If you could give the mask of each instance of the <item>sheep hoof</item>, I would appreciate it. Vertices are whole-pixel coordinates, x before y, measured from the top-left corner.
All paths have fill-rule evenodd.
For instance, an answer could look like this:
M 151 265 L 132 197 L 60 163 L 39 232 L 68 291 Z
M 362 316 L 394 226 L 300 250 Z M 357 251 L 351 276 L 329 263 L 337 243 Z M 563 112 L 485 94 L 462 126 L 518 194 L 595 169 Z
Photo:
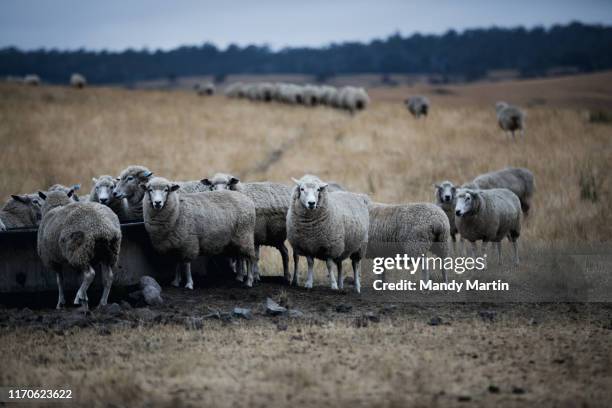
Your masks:
M 66 302 L 58 302 L 56 308 L 58 310 L 60 310 L 64 309 L 65 303 Z
M 338 286 L 336 282 L 333 282 L 331 285 L 331 289 L 334 290 L 338 290 Z
M 193 282 L 188 282 L 185 286 L 186 289 L 193 290 Z
M 304 287 L 308 289 L 312 289 L 313 288 L 313 284 L 314 283 L 310 282 L 307 281 L 304 286 Z
M 175 287 L 179 287 L 180 286 L 180 282 L 175 280 L 174 279 L 171 283 L 171 285 Z

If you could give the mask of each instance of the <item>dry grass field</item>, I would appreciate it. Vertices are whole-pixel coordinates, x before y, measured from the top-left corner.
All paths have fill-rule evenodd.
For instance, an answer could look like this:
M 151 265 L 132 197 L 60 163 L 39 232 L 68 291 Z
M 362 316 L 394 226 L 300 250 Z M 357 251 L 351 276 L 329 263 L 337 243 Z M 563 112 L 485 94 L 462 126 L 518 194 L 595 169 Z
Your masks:
M 269 180 L 290 183 L 290 178 L 313 173 L 384 202 L 433 201 L 433 183 L 448 179 L 460 184 L 481 173 L 510 165 L 528 167 L 535 173 L 537 189 L 532 213 L 524 225 L 522 242 L 548 244 L 609 242 L 612 235 L 612 125 L 612 72 L 581 77 L 459 86 L 371 89 L 372 107 L 354 117 L 330 108 L 306 108 L 226 99 L 222 96 L 203 98 L 184 91 L 135 91 L 98 87 L 77 90 L 54 86 L 30 87 L 0 83 L 0 198 L 41 189 L 55 183 L 81 183 L 86 193 L 94 176 L 117 173 L 129 164 L 144 164 L 159 175 L 178 180 L 199 179 L 219 171 L 231 172 L 245 180 Z M 252 320 L 206 321 L 202 330 L 188 331 L 180 324 L 139 323 L 115 327 L 106 334 L 96 322 L 63 332 L 16 325 L 0 318 L 0 385 L 71 385 L 79 401 L 101 406 L 162 406 L 407 406 L 490 405 L 608 406 L 612 393 L 612 311 L 609 305 L 477 305 L 455 304 L 405 305 L 367 325 L 355 324 L 361 314 L 384 307 L 349 293 L 330 294 L 324 273 L 318 273 L 313 292 L 264 284 L 250 292 L 238 289 L 221 294 L 201 288 L 192 293 L 191 314 L 203 313 L 211 303 L 226 310 L 236 304 L 256 307 L 268 296 L 278 297 L 281 291 L 295 300 L 307 318 L 285 322 L 259 315 Z M 523 105 L 528 113 L 526 139 L 512 141 L 497 127 L 493 105 L 498 98 Z M 414 121 L 400 101 L 414 92 L 427 94 L 434 104 L 430 117 Z M 267 274 L 280 274 L 276 253 L 265 251 L 264 268 Z M 354 312 L 346 315 L 333 312 L 337 303 L 352 303 Z M 493 323 L 482 319 L 479 310 L 493 308 L 498 316 Z M 445 324 L 433 326 L 426 323 L 433 316 L 441 316 Z M 184 311 L 179 301 L 163 307 Z M 182 297 L 170 290 L 170 299 Z M 600 111 L 599 120 L 590 119 Z

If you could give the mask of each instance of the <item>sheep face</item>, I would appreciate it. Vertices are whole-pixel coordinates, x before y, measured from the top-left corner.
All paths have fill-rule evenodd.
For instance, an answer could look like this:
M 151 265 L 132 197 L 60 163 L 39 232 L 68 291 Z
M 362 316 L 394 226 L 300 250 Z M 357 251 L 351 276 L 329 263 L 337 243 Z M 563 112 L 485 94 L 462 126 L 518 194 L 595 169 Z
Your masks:
M 460 217 L 471 214 L 477 212 L 479 205 L 479 197 L 478 192 L 471 190 L 460 190 L 457 195 L 457 202 L 455 208 L 455 214 Z
M 51 191 L 46 194 L 42 192 L 38 192 L 38 197 L 44 201 L 41 211 L 43 217 L 51 210 L 55 208 L 64 206 L 73 202 L 74 202 L 72 198 L 74 191 L 70 189 L 67 193 L 63 191 L 55 190 L 57 191 Z
M 435 185 L 436 190 L 437 198 L 440 203 L 451 203 L 456 195 L 456 188 L 453 183 L 448 181 L 444 181 L 441 184 Z
M 109 177 L 102 177 L 98 179 L 94 178 L 92 180 L 94 184 L 94 189 L 97 196 L 98 200 L 101 204 L 108 205 L 114 198 L 113 194 L 115 187 L 116 181 Z
M 181 187 L 177 184 L 172 184 L 167 181 L 163 179 L 157 178 L 146 184 L 141 186 L 146 192 L 146 199 L 148 199 L 150 203 L 152 208 L 156 210 L 160 210 L 164 208 L 170 194 L 178 190 Z
M 32 224 L 37 224 L 41 220 L 42 214 L 42 201 L 37 194 L 26 194 L 24 195 L 11 195 L 12 202 L 9 206 L 17 207 L 21 207 L 22 213 L 29 214 L 29 218 Z
M 240 180 L 233 176 L 226 174 L 220 173 L 216 173 L 211 180 L 207 178 L 201 180 L 201 183 L 208 187 L 211 191 L 234 190 L 236 189 L 236 185 L 238 184 Z
M 126 198 L 129 202 L 136 203 L 141 201 L 144 195 L 144 189 L 140 186 L 147 183 L 153 174 L 151 171 L 144 167 L 138 166 L 131 166 L 122 172 L 116 185 L 113 194 L 118 199 Z
M 322 193 L 329 184 L 319 181 L 315 180 L 310 180 L 306 181 L 293 179 L 293 181 L 298 185 L 296 186 L 297 192 L 297 197 L 303 207 L 309 210 L 314 210 L 320 205 Z

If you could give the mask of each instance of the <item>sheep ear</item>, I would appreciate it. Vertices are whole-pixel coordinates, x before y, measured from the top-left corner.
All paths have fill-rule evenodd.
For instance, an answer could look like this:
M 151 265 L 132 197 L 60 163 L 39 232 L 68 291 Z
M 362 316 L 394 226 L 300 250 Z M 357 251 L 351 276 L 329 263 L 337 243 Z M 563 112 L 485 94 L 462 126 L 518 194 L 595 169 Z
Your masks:
M 68 197 L 72 197 L 74 193 L 74 189 L 70 189 L 67 194 Z
M 294 183 L 299 185 L 300 181 L 292 177 L 293 178 L 291 178 Z
M 180 187 L 181 186 L 177 184 L 173 184 L 172 186 L 171 184 L 170 191 L 172 192 L 177 191 Z
M 29 197 L 26 195 L 21 196 L 19 195 L 11 195 L 11 197 L 15 200 L 25 204 L 28 204 L 30 201 Z
M 229 181 L 228 185 L 233 185 L 237 184 L 240 180 L 238 178 L 234 177 L 232 177 Z
M 97 178 L 93 177 L 92 180 L 92 181 L 95 185 L 97 182 Z
M 38 191 L 38 195 L 41 199 L 46 200 L 47 196 L 43 193 L 44 192 Z
M 321 191 L 326 188 L 328 187 L 328 183 L 322 183 L 324 184 L 320 184 L 319 187 L 320 191 Z
M 212 186 L 212 182 L 207 178 L 203 178 L 205 179 L 200 180 L 201 183 L 206 186 Z
M 146 178 L 148 178 L 152 176 L 153 174 L 153 172 L 149 171 L 147 171 L 143 173 L 143 177 Z

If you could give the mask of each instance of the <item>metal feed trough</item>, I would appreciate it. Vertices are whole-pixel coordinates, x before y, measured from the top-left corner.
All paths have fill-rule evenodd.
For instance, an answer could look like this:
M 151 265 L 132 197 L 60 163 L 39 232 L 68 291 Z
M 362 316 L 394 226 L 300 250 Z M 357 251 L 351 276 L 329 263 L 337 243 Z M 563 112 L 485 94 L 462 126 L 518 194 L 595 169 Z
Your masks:
M 16 229 L 0 232 L 0 293 L 15 293 L 53 291 L 57 290 L 56 275 L 44 267 L 37 253 L 37 230 L 32 228 L 27 229 Z M 134 222 L 120 225 L 123 235 L 119 262 L 114 271 L 114 286 L 128 286 L 138 284 L 140 277 L 146 275 L 152 276 L 161 283 L 167 283 L 173 278 L 176 263 L 170 259 L 158 254 L 154 249 L 142 222 Z M 229 264 L 212 258 L 201 257 L 192 263 L 192 274 L 196 277 L 205 275 L 209 264 L 214 261 L 214 268 L 225 270 Z M 65 266 L 64 280 L 66 290 L 76 290 L 79 286 L 82 279 L 80 273 L 76 273 Z M 92 287 L 101 287 L 101 276 L 99 266 L 95 266 L 96 276 Z

